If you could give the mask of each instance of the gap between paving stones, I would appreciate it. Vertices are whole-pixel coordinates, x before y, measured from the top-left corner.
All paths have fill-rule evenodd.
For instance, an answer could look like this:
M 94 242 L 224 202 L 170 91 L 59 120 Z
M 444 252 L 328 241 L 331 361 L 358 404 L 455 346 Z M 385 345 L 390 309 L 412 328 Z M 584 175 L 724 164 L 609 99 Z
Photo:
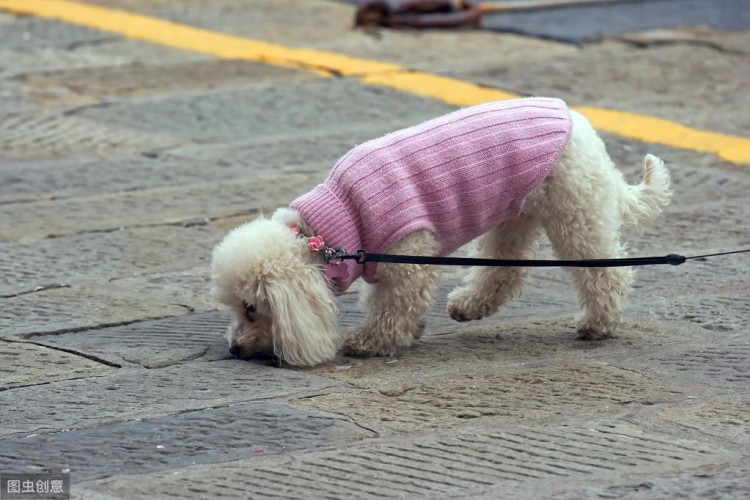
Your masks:
M 18 342 L 37 346 L 48 349 L 62 352 L 70 354 L 113 368 L 120 368 L 123 366 L 109 361 L 100 357 L 73 349 L 62 347 L 49 345 L 36 342 L 24 341 L 26 342 Z M 2 339 L 2 341 L 11 342 L 15 341 L 7 339 Z
M 20 387 L 38 385 L 52 381 L 84 378 L 111 368 L 111 367 L 82 356 L 71 354 L 62 350 L 36 345 L 31 343 L 5 340 L 0 340 L 0 392 Z

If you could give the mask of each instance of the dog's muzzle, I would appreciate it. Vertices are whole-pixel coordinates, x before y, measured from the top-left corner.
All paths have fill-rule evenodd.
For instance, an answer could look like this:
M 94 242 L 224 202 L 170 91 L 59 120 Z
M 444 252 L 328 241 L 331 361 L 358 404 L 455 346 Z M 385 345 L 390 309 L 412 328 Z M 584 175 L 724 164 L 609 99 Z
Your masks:
M 239 357 L 242 349 L 240 345 L 236 343 L 232 343 L 230 346 L 229 350 L 230 354 L 236 357 Z

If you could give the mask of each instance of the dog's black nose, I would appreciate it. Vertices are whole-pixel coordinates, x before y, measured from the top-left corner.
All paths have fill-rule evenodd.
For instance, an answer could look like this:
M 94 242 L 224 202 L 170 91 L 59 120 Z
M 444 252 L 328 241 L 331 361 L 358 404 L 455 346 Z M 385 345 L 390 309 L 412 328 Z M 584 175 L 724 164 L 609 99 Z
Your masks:
M 239 357 L 241 351 L 241 347 L 240 345 L 236 343 L 232 343 L 229 350 L 230 354 L 231 354 L 236 357 Z

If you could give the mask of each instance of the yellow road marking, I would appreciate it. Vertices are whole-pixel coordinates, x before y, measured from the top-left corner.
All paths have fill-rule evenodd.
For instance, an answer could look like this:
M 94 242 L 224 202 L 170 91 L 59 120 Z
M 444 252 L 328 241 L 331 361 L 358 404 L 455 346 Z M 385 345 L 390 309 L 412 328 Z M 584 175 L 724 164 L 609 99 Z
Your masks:
M 403 66 L 318 50 L 293 48 L 189 26 L 138 14 L 65 0 L 0 0 L 0 9 L 16 14 L 54 19 L 161 45 L 227 59 L 238 59 L 309 70 L 325 76 L 339 75 L 359 78 L 364 84 L 381 86 L 435 99 L 456 106 L 468 106 L 484 102 L 519 97 L 515 94 L 453 78 L 409 70 Z M 577 107 L 575 109 L 587 116 L 596 128 L 624 137 L 677 148 L 716 154 L 729 162 L 750 164 L 750 138 L 710 132 L 685 126 L 668 120 L 640 114 L 601 108 Z

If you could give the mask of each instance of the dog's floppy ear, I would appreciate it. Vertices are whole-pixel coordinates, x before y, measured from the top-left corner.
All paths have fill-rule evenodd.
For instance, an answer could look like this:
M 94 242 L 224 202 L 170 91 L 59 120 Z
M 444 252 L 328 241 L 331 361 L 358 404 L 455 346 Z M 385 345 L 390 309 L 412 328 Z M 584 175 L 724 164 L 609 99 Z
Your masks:
M 304 269 L 280 279 L 269 279 L 265 284 L 265 294 L 272 310 L 273 323 L 272 328 L 273 342 L 275 354 L 293 366 L 312 366 L 332 360 L 339 346 L 339 334 L 337 320 L 337 309 L 334 296 L 323 274 L 315 266 L 305 264 Z

